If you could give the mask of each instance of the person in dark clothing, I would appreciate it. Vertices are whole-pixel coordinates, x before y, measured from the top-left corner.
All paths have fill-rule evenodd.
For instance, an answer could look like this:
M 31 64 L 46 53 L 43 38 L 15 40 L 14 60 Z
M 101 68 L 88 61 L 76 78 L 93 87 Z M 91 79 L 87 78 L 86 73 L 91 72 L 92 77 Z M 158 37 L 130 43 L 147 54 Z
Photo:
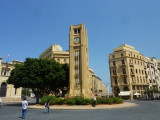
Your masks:
M 47 113 L 47 109 L 49 114 L 49 101 L 51 100 L 47 100 L 45 104 L 45 109 L 44 113 Z

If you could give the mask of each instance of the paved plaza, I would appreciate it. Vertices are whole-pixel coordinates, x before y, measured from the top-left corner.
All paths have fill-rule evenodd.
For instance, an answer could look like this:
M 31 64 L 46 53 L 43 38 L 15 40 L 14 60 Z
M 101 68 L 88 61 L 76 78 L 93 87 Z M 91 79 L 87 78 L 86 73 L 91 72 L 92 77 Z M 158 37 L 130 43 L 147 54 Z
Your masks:
M 159 120 L 160 118 L 160 101 L 129 101 L 127 102 L 135 103 L 138 105 L 126 108 L 122 108 L 106 109 L 101 109 L 81 110 L 62 110 L 64 109 L 59 110 L 55 109 L 51 109 L 49 114 L 45 114 L 43 113 L 44 109 L 41 109 L 29 108 L 27 112 L 26 119 L 27 120 Z M 2 104 L 2 106 L 0 108 L 0 120 L 20 120 L 21 114 L 21 104 L 17 103 L 11 104 Z

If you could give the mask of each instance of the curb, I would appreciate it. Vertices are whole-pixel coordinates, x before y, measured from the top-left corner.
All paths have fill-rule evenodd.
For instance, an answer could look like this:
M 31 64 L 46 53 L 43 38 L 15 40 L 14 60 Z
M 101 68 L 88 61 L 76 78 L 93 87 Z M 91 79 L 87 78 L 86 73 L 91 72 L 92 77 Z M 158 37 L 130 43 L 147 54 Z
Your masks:
M 100 105 L 96 105 L 96 107 L 92 107 L 91 105 L 50 105 L 50 109 L 61 110 L 90 110 L 105 109 L 114 109 L 123 108 L 134 107 L 138 105 L 134 103 L 125 102 L 121 104 L 112 104 L 110 105 L 106 104 Z M 29 106 L 28 107 L 28 108 L 37 109 L 44 109 L 46 108 L 42 105 L 31 105 Z

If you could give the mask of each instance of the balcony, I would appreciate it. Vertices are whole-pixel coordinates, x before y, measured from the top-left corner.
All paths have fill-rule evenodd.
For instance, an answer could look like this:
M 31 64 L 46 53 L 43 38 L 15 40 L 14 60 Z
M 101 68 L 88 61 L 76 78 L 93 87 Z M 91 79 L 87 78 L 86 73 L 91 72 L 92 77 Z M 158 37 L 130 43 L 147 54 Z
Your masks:
M 133 83 L 132 81 L 132 85 L 136 85 L 136 84 L 135 80 Z
M 135 76 L 134 72 L 130 72 L 131 76 Z
M 117 73 L 112 73 L 111 77 L 112 76 L 113 77 L 117 77 L 118 76 Z
M 113 68 L 117 68 L 117 65 L 112 65 L 109 67 Z
M 123 83 L 120 85 L 124 86 L 128 86 L 129 84 L 127 83 Z
M 120 75 L 122 76 L 126 76 L 128 75 L 124 72 Z
M 133 63 L 129 63 L 130 67 L 133 67 L 134 66 Z
M 112 86 L 118 86 L 118 84 L 114 84 L 116 83 L 112 84 Z
M 126 64 L 122 64 L 121 67 L 126 67 Z

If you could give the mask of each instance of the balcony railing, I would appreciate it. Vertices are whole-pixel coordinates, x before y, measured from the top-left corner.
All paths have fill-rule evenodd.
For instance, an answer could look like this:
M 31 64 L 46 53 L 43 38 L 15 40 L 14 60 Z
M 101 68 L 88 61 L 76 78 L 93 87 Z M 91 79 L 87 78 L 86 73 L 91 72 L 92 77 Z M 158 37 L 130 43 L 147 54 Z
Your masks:
M 130 66 L 133 66 L 133 63 L 129 63 Z
M 121 67 L 126 67 L 126 64 L 121 64 Z
M 117 65 L 112 65 L 109 67 L 113 68 L 117 68 Z
M 112 73 L 112 76 L 117 76 L 117 73 Z
M 135 76 L 134 72 L 130 72 L 131 76 Z
M 127 76 L 126 72 L 124 72 L 120 75 L 124 76 Z
M 118 86 L 118 82 L 117 84 L 113 83 L 115 84 L 112 84 L 112 86 Z

